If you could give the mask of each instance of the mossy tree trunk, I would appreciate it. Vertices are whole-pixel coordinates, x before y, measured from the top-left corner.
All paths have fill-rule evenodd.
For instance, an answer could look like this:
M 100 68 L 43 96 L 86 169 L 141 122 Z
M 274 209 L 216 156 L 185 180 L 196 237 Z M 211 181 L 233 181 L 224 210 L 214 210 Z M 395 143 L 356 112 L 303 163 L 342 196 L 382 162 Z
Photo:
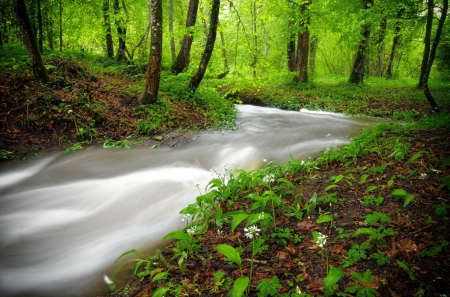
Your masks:
M 363 82 L 367 60 L 367 54 L 369 45 L 371 30 L 371 24 L 366 22 L 362 29 L 362 39 L 359 44 L 358 48 L 349 79 L 349 83 L 358 84 L 363 83 Z M 374 0 L 364 0 L 363 7 L 366 10 L 371 8 L 374 4 Z
M 23 36 L 23 41 L 27 49 L 30 59 L 34 76 L 38 80 L 44 83 L 48 83 L 49 78 L 39 50 L 35 35 L 32 29 L 31 23 L 28 16 L 24 0 L 14 0 L 14 8 L 15 14 Z
M 424 49 L 421 66 L 421 71 L 419 77 L 419 81 L 417 87 L 421 88 L 423 87 L 424 77 L 426 70 L 430 54 L 431 44 L 432 27 L 434 12 L 434 6 L 435 8 L 434 0 L 428 0 L 427 5 L 427 19 L 425 31 L 424 42 Z
M 104 0 L 103 3 L 103 8 L 104 26 L 106 43 L 107 57 L 113 59 L 114 57 L 114 49 L 112 37 L 112 33 L 109 12 L 109 0 Z
M 199 0 L 189 0 L 189 7 L 187 15 L 186 24 L 186 33 L 183 39 L 182 45 L 174 63 L 171 68 L 172 73 L 176 74 L 176 75 L 184 71 L 189 66 L 190 56 L 190 52 L 193 40 L 194 28 L 196 21 L 198 8 L 199 4 Z
M 209 31 L 205 47 L 200 64 L 195 75 L 191 79 L 188 88 L 195 92 L 202 80 L 204 75 L 213 51 L 217 33 L 218 22 L 219 22 L 220 0 L 213 0 L 212 5 L 210 17 L 210 22 Z
M 163 21 L 162 4 L 162 0 L 151 0 L 151 32 L 150 53 L 148 66 L 146 76 L 146 84 L 140 98 L 141 104 L 151 104 L 155 103 L 158 97 L 158 93 L 160 81 L 161 67 L 163 34 L 162 27 Z

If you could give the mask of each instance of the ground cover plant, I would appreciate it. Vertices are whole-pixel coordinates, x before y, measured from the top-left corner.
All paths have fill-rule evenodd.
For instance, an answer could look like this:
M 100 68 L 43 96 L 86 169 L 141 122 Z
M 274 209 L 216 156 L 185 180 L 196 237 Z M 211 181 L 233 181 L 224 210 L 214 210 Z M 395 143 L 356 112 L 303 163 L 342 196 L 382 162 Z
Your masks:
M 138 278 L 110 296 L 339 296 L 442 296 L 450 293 L 448 286 L 449 232 L 449 153 L 449 114 L 425 118 L 415 125 L 386 124 L 364 132 L 349 145 L 342 148 L 332 148 L 316 160 L 293 160 L 282 166 L 268 162 L 263 169 L 249 172 L 239 171 L 216 176 L 208 186 L 209 192 L 197 197 L 197 201 L 180 212 L 189 222 L 185 229 L 169 233 L 165 239 L 174 241 L 145 263 L 136 263 L 135 272 Z

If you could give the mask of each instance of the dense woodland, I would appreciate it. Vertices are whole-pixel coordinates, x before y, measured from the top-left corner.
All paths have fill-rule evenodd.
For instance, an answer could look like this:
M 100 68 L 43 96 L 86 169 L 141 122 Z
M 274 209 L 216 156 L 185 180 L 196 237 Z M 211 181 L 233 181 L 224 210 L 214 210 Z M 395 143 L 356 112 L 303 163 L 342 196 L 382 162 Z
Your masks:
M 449 295 L 450 165 L 450 27 L 448 19 L 448 0 L 234 0 L 151 0 L 147 1 L 125 0 L 0 0 L 0 157 L 1 161 L 27 158 L 49 152 L 78 150 L 90 145 L 114 148 L 173 146 L 192 131 L 208 129 L 236 129 L 234 104 L 248 103 L 298 111 L 303 108 L 382 118 L 387 122 L 366 131 L 344 148 L 332 147 L 316 160 L 293 160 L 284 165 L 270 162 L 260 170 L 231 172 L 216 176 L 208 186 L 207 192 L 181 212 L 191 220 L 185 230 L 174 231 L 166 236 L 172 244 L 154 255 L 139 255 L 131 281 L 122 287 L 111 285 L 112 296 L 441 296 Z M 124 255 L 139 253 L 132 250 Z

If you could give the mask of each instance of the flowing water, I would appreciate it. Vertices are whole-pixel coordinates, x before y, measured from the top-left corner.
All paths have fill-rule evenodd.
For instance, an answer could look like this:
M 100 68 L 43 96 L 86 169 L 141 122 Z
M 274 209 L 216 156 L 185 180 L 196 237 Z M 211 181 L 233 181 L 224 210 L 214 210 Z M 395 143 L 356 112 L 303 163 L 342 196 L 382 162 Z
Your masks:
M 103 275 L 112 273 L 114 260 L 122 253 L 133 248 L 151 251 L 162 244 L 161 238 L 169 232 L 182 227 L 180 209 L 195 201 L 198 191 L 196 182 L 203 190 L 212 177 L 210 169 L 215 167 L 219 171 L 232 168 L 257 169 L 264 165 L 263 159 L 284 162 L 292 157 L 305 159 L 318 156 L 327 147 L 346 144 L 365 127 L 374 123 L 373 119 L 352 118 L 337 114 L 283 111 L 275 109 L 241 105 L 237 116 L 242 129 L 236 132 L 203 134 L 186 145 L 174 148 L 90 149 L 69 153 L 62 153 L 25 161 L 10 162 L 0 166 L 0 296 L 93 296 L 107 293 L 108 287 L 103 281 Z

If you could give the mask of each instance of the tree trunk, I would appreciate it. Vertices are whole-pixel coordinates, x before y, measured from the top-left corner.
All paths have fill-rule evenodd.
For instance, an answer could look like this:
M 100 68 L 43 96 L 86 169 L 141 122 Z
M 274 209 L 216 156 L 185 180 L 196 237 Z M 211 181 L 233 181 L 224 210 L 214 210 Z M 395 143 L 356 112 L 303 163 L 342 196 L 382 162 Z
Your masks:
M 151 7 L 149 2 L 149 17 L 145 30 L 144 35 L 142 35 L 138 42 L 134 45 L 129 54 L 131 60 L 133 59 L 136 49 L 142 44 L 145 39 L 146 41 L 147 35 L 148 35 L 151 28 L 151 21 L 152 23 L 151 14 Z
M 300 6 L 302 19 L 300 25 L 300 30 L 298 34 L 297 53 L 297 69 L 299 72 L 298 82 L 308 82 L 308 67 L 309 45 L 309 28 L 310 16 L 308 8 L 312 1 L 308 1 Z
M 426 69 L 423 78 L 423 85 L 424 93 L 427 99 L 432 107 L 433 111 L 439 113 L 439 108 L 432 95 L 429 90 L 428 81 L 432 66 L 435 58 L 437 47 L 438 47 L 442 31 L 444 25 L 448 10 L 448 0 L 443 0 L 443 7 L 441 11 L 441 14 L 432 47 L 430 53 Z
M 312 77 L 314 77 L 315 67 L 315 61 L 317 49 L 318 40 L 317 36 L 313 36 L 310 41 L 310 46 L 309 65 L 309 75 Z
M 111 26 L 109 14 L 109 0 L 104 0 L 103 3 L 103 8 L 104 26 L 106 43 L 107 55 L 107 57 L 113 59 L 114 57 L 114 48 L 113 44 Z
M 14 8 L 15 14 L 23 36 L 23 40 L 26 46 L 30 59 L 34 76 L 38 80 L 46 84 L 49 80 L 46 69 L 39 51 L 38 46 L 26 9 L 25 0 L 14 0 Z
M 289 21 L 288 26 L 288 31 L 292 33 L 290 33 L 290 38 L 287 44 L 287 62 L 288 70 L 293 73 L 296 69 L 296 45 L 295 40 L 296 36 L 295 32 L 292 28 L 294 24 L 293 25 L 293 21 Z
M 257 17 L 256 0 L 252 0 L 251 6 L 252 16 L 252 26 L 253 46 L 253 55 L 251 66 L 253 70 L 253 77 L 256 77 L 256 68 L 258 60 L 258 46 L 257 25 Z
M 170 42 L 171 54 L 171 58 L 172 64 L 174 64 L 176 59 L 176 51 L 174 35 L 174 27 L 173 29 L 174 15 L 173 17 L 174 11 L 173 0 L 169 0 L 169 28 Z
M 385 77 L 390 80 L 393 76 L 393 69 L 394 61 L 397 55 L 399 44 L 400 46 L 401 38 L 401 21 L 397 20 L 394 27 L 394 37 L 390 54 L 388 64 L 386 70 Z M 397 14 L 397 18 L 400 19 L 404 11 L 403 7 Z
M 385 45 L 384 40 L 386 35 L 387 25 L 387 19 L 383 18 L 380 23 L 380 31 L 378 35 L 377 45 L 378 49 L 377 56 L 377 60 L 374 72 L 375 76 L 382 77 L 383 75 L 383 70 L 385 51 Z
M 162 27 L 163 21 L 162 4 L 162 0 L 151 0 L 151 14 L 150 18 L 152 21 L 151 32 L 150 53 L 148 66 L 146 76 L 146 84 L 140 98 L 141 104 L 151 104 L 155 103 L 158 97 L 158 93 L 160 81 L 161 70 L 162 52 L 163 32 Z
M 62 52 L 63 44 L 63 38 L 62 21 L 62 0 L 59 0 L 59 30 L 60 52 Z
M 37 10 L 38 28 L 39 33 L 38 38 L 39 36 L 38 41 L 39 49 L 42 54 L 43 50 L 43 26 L 42 17 L 41 4 L 41 0 L 37 0 Z
M 421 88 L 422 86 L 423 88 L 423 80 L 427 66 L 429 58 L 430 52 L 431 42 L 432 26 L 434 11 L 434 0 L 428 0 L 428 4 L 427 5 L 428 9 L 427 14 L 427 20 L 424 41 L 424 49 L 421 67 L 421 70 L 417 87 Z
M 229 67 L 228 63 L 227 54 L 225 43 L 224 35 L 222 31 L 219 32 L 220 36 L 222 48 L 222 56 L 224 64 L 224 67 L 225 71 L 217 76 L 219 77 L 217 78 L 221 79 L 225 77 L 229 72 Z
M 216 37 L 217 33 L 218 22 L 219 22 L 218 18 L 220 7 L 220 0 L 213 0 L 212 5 L 210 17 L 210 25 L 207 40 L 205 47 L 200 64 L 195 75 L 191 79 L 190 83 L 187 87 L 195 92 L 201 82 L 204 75 L 213 51 Z
M 190 52 L 193 40 L 194 27 L 196 22 L 198 8 L 199 4 L 199 0 L 189 0 L 189 7 L 187 15 L 186 26 L 186 30 L 187 32 L 183 38 L 183 42 L 177 57 L 174 63 L 171 68 L 172 73 L 176 74 L 176 75 L 182 72 L 189 66 Z
M 120 9 L 119 0 L 114 0 L 114 13 L 116 17 L 116 21 L 115 22 L 117 27 L 118 39 L 118 49 L 116 59 L 118 61 L 126 61 L 127 59 L 125 52 L 126 50 L 126 27 L 124 26 L 124 22 L 122 18 L 118 16 Z
M 358 84 L 362 83 L 364 78 L 365 67 L 367 62 L 367 53 L 369 45 L 371 29 L 370 23 L 368 23 L 363 26 L 363 30 L 362 34 L 363 38 L 359 45 L 354 62 L 350 76 L 349 83 Z M 373 6 L 375 0 L 364 0 L 363 6 L 365 10 L 366 10 Z

